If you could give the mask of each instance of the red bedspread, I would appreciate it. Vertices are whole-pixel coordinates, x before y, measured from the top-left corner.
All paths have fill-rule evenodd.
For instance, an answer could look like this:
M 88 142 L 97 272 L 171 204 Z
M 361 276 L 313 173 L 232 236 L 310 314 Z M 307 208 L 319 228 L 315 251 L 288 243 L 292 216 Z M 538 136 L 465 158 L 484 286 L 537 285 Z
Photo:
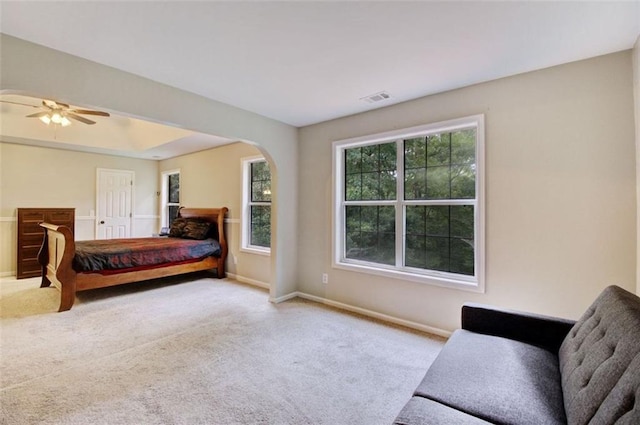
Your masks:
M 73 262 L 73 269 L 78 272 L 96 272 L 100 271 L 151 267 L 163 264 L 184 262 L 190 260 L 196 260 L 211 256 L 219 256 L 221 251 L 219 243 L 213 239 L 198 240 L 160 237 L 162 238 L 139 238 L 81 241 L 75 242 L 76 250 Z

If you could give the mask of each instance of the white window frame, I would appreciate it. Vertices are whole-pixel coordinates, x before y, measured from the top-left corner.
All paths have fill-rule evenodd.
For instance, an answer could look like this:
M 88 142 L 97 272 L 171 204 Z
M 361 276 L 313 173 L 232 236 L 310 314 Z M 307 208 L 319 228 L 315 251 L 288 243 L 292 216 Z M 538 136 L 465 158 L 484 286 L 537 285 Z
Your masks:
M 332 231 L 332 268 L 347 270 L 439 286 L 484 293 L 485 289 L 485 202 L 484 115 L 480 114 L 461 118 L 382 133 L 336 141 L 333 144 L 333 202 L 332 217 L 334 225 Z M 387 201 L 373 201 L 372 205 L 386 204 L 396 207 L 396 266 L 391 266 L 346 258 L 345 249 L 345 225 L 344 206 L 349 202 L 344 200 L 345 181 L 344 158 L 346 149 L 380 143 L 400 141 L 404 139 L 474 127 L 476 128 L 476 199 L 462 201 L 461 204 L 470 204 L 474 206 L 474 221 L 475 263 L 473 276 L 407 267 L 402 267 L 405 247 L 404 210 L 406 205 L 438 204 L 439 201 L 404 201 L 404 170 L 399 166 L 396 200 Z M 403 157 L 402 143 L 398 143 L 398 160 Z M 446 205 L 455 205 L 457 200 L 446 201 Z M 361 201 L 357 204 L 366 204 L 367 201 Z
M 160 214 L 160 219 L 161 227 L 168 227 L 172 224 L 168 222 L 169 213 L 168 215 L 168 206 L 176 206 L 181 207 L 181 202 L 175 203 L 168 202 L 168 194 L 169 190 L 168 183 L 168 177 L 171 175 L 176 174 L 180 175 L 181 169 L 174 169 L 172 170 L 168 170 L 161 172 Z M 180 193 L 180 199 L 182 199 L 182 193 Z
M 271 207 L 272 202 L 251 202 L 251 164 L 258 162 L 267 162 L 266 158 L 262 156 L 253 156 L 241 158 L 242 167 L 242 209 L 241 242 L 240 251 L 255 254 L 270 256 L 271 248 L 260 246 L 250 244 L 251 238 L 251 206 L 267 206 Z

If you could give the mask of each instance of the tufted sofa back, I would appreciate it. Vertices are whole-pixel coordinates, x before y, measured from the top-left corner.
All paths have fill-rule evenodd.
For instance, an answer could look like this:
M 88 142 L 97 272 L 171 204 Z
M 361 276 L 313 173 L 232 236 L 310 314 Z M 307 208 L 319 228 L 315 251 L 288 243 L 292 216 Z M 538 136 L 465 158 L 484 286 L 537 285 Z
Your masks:
M 561 345 L 559 352 L 559 360 L 564 401 L 568 424 L 572 425 L 601 424 L 640 424 L 640 298 L 616 286 L 611 286 L 606 288 L 571 330 Z

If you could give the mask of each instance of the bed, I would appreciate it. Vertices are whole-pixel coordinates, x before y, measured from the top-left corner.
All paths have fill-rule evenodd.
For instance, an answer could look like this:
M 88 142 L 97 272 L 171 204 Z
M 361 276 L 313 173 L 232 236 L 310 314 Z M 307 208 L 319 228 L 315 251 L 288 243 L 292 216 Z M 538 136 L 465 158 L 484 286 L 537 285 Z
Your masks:
M 224 217 L 228 210 L 225 206 L 221 208 L 182 208 L 179 212 L 179 219 L 172 224 L 171 233 L 173 237 L 162 237 L 85 241 L 75 242 L 72 232 L 69 228 L 48 223 L 39 223 L 46 233 L 37 259 L 42 267 L 42 278 L 41 287 L 48 287 L 52 284 L 61 290 L 60 311 L 70 310 L 74 303 L 76 292 L 205 270 L 216 269 L 216 277 L 225 278 L 225 265 L 228 249 L 224 227 Z M 201 230 L 206 226 L 207 232 L 205 237 L 195 239 L 179 237 L 190 227 Z M 182 224 L 181 228 L 173 224 L 178 223 Z M 88 252 L 91 256 L 82 256 Z

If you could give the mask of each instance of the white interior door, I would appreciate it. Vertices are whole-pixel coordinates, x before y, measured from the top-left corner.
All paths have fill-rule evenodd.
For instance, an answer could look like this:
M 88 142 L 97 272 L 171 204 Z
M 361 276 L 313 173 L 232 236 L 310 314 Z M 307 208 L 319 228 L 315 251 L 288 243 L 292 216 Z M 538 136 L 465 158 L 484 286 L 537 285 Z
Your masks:
M 97 169 L 97 198 L 96 239 L 131 238 L 132 216 L 132 201 L 134 172 L 126 170 Z

